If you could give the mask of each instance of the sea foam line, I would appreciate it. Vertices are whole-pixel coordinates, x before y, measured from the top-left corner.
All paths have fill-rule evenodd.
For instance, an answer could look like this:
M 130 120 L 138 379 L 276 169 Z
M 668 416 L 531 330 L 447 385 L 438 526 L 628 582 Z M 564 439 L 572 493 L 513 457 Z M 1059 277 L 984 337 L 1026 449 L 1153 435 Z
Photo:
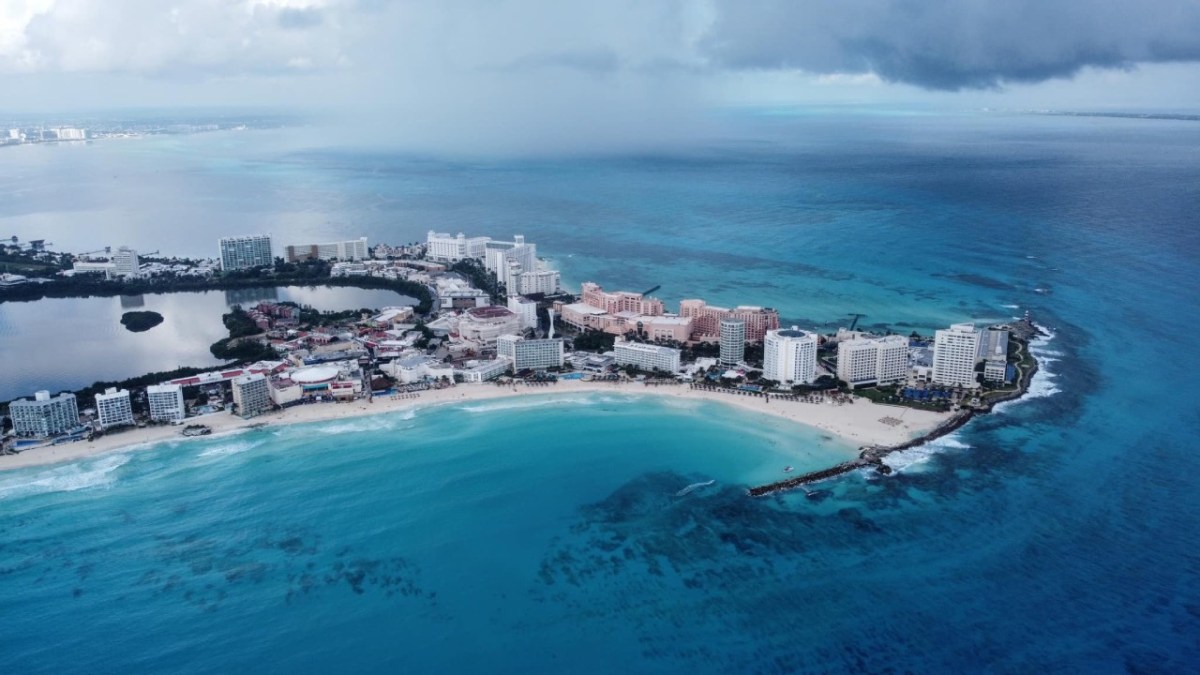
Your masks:
M 130 454 L 104 455 L 95 461 L 68 464 L 37 472 L 31 478 L 21 475 L 25 472 L 13 472 L 10 478 L 0 479 L 0 499 L 11 497 L 53 492 L 68 492 L 96 487 L 109 487 L 116 482 L 115 471 L 130 460 Z

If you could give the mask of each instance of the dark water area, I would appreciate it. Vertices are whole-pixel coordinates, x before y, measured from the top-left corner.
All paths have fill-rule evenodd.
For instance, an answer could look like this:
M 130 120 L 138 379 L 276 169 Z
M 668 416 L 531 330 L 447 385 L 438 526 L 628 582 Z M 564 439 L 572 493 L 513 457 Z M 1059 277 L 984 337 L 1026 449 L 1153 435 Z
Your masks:
M 415 304 L 410 298 L 386 290 L 327 287 L 287 287 L 94 298 L 45 299 L 33 302 L 0 302 L 0 363 L 4 363 L 4 374 L 0 378 L 0 401 L 32 395 L 36 390 L 74 390 L 98 381 L 115 381 L 184 366 L 203 367 L 222 363 L 211 355 L 210 344 L 229 335 L 220 318 L 233 305 L 251 306 L 263 301 L 290 301 L 327 311 Z M 163 323 L 141 334 L 130 332 L 120 324 L 121 315 L 130 310 L 155 311 L 164 317 Z

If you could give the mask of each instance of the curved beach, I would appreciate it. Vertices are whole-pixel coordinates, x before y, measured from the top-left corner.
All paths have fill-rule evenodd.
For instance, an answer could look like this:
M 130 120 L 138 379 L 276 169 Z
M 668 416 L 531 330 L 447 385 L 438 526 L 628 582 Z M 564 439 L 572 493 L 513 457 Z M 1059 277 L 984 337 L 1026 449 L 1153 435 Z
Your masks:
M 711 401 L 777 417 L 823 431 L 844 441 L 856 454 L 858 447 L 868 445 L 898 445 L 928 432 L 949 418 L 948 414 L 877 404 L 857 397 L 852 404 L 818 403 L 773 399 L 769 402 L 763 397 L 697 389 L 681 385 L 661 385 L 563 380 L 546 386 L 463 385 L 407 395 L 396 399 L 381 397 L 344 403 L 312 404 L 269 413 L 247 420 L 225 413 L 189 419 L 188 423 L 203 423 L 219 434 L 248 428 L 324 421 L 397 412 L 414 408 L 503 398 L 537 396 L 560 396 L 585 393 L 610 393 L 657 396 L 687 400 Z M 0 471 L 75 461 L 116 450 L 127 450 L 164 441 L 182 439 L 178 425 L 118 431 L 94 440 L 28 450 L 16 455 L 0 456 Z

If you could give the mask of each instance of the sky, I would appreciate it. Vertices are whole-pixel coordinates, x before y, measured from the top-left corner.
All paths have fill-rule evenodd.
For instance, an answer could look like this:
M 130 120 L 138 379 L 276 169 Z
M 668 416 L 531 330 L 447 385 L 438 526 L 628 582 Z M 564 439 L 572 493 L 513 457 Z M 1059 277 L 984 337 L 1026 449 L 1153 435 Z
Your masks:
M 799 106 L 840 105 L 952 109 L 1200 111 L 1200 0 L 561 0 L 0 0 L 0 110 L 46 113 L 134 107 L 197 106 L 279 107 L 329 112 L 375 134 L 446 140 L 560 143 L 586 132 L 598 144 L 631 137 L 667 139 L 705 132 L 711 110 L 732 106 Z

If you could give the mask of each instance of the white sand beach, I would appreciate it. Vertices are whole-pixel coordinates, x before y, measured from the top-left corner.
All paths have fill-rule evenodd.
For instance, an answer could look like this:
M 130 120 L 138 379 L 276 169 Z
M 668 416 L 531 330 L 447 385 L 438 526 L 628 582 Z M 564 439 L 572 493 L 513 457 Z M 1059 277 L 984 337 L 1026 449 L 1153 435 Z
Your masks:
M 948 414 L 877 404 L 857 397 L 852 404 L 814 403 L 774 399 L 769 403 L 761 397 L 693 389 L 685 385 L 646 386 L 640 383 L 618 383 L 564 380 L 545 386 L 498 386 L 494 384 L 462 385 L 440 390 L 427 391 L 394 399 L 386 397 L 342 403 L 311 404 L 266 414 L 247 420 L 224 412 L 192 419 L 187 422 L 205 424 L 217 434 L 255 426 L 305 423 L 401 411 L 417 407 L 523 396 L 555 396 L 595 392 L 674 397 L 679 399 L 712 401 L 775 416 L 827 432 L 853 446 L 898 444 L 926 432 L 948 418 Z M 25 450 L 19 454 L 0 456 L 0 470 L 5 470 L 75 461 L 108 452 L 182 438 L 180 426 L 157 426 L 138 429 L 119 430 L 94 440 Z

